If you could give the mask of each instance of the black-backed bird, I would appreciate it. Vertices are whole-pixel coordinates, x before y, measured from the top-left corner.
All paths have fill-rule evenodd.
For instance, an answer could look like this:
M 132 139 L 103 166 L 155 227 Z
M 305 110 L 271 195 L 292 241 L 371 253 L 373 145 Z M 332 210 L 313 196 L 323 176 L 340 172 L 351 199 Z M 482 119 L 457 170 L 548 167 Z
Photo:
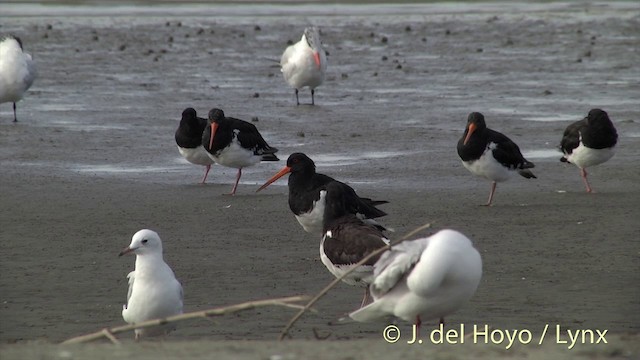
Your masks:
M 468 120 L 464 134 L 457 143 L 457 152 L 464 166 L 472 173 L 492 181 L 492 185 L 488 201 L 485 205 L 491 206 L 497 182 L 506 181 L 515 172 L 526 178 L 537 178 L 529 169 L 533 168 L 534 164 L 524 158 L 518 146 L 504 134 L 487 128 L 484 117 L 481 113 L 473 112 L 468 116 Z
M 238 169 L 236 181 L 230 194 L 234 196 L 242 173 L 242 168 L 254 165 L 262 161 L 280 161 L 275 154 L 279 149 L 269 146 L 254 125 L 246 121 L 230 117 L 226 117 L 222 110 L 215 108 L 209 111 L 209 123 L 203 133 L 202 140 L 202 144 L 209 155 L 217 164 Z
M 203 133 L 208 123 L 207 119 L 198 117 L 195 109 L 191 108 L 186 108 L 182 113 L 182 115 L 179 126 L 176 130 L 175 135 L 175 140 L 181 155 L 188 161 L 193 164 L 205 166 L 205 173 L 201 181 L 203 185 L 206 181 L 207 177 L 211 167 L 214 163 L 213 159 L 209 156 L 207 151 L 203 148 L 202 141 Z
M 600 109 L 592 109 L 585 118 L 569 125 L 565 130 L 561 141 L 560 148 L 564 155 L 559 161 L 575 164 L 579 169 L 588 193 L 592 193 L 592 189 L 587 179 L 587 173 L 586 168 L 606 162 L 614 155 L 618 137 L 617 132 L 607 113 Z
M 375 207 L 388 201 L 375 201 L 368 198 L 360 198 L 351 187 L 328 176 L 317 172 L 314 161 L 303 153 L 293 153 L 288 157 L 286 166 L 268 180 L 257 191 L 262 190 L 286 174 L 290 174 L 288 180 L 288 188 L 289 192 L 288 201 L 290 209 L 294 214 L 296 218 L 305 231 L 315 234 L 320 234 L 323 229 L 323 221 L 325 204 L 326 185 L 331 182 L 337 182 L 343 187 L 347 211 L 372 224 L 384 228 L 372 219 L 387 215 L 384 211 Z

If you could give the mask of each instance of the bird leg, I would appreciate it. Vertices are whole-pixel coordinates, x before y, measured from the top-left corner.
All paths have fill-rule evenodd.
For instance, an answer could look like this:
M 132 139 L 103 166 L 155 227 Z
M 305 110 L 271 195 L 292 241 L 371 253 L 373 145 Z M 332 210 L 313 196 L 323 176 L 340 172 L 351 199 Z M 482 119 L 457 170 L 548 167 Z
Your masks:
M 494 181 L 493 180 L 489 197 L 487 203 L 482 206 L 490 206 L 492 205 L 492 201 L 495 191 L 497 183 Z
M 299 92 L 297 88 L 295 89 L 296 101 L 296 105 L 298 106 L 300 105 L 299 100 L 298 92 Z
M 315 91 L 314 89 L 311 89 L 312 105 L 315 105 L 314 99 L 314 95 Z
M 416 338 L 419 338 L 420 329 L 421 323 L 422 323 L 419 315 L 417 315 L 416 318 L 415 326 L 416 332 Z
M 587 174 L 586 169 L 582 168 L 581 169 L 581 176 L 586 187 L 586 192 L 588 193 L 592 193 L 592 188 L 591 188 L 587 178 Z
M 209 165 L 206 165 L 206 168 L 205 173 L 201 181 L 201 184 L 205 184 L 205 182 L 211 167 L 210 163 Z
M 241 171 L 242 168 L 239 168 L 238 171 L 236 181 L 231 193 L 229 194 L 231 195 L 235 195 L 236 190 L 240 179 L 242 174 Z
M 361 303 L 360 308 L 364 307 L 364 305 L 368 302 L 369 294 L 369 288 L 367 287 L 366 286 L 362 302 Z
M 14 122 L 17 122 L 16 109 L 16 104 L 14 101 L 13 106 L 14 118 Z

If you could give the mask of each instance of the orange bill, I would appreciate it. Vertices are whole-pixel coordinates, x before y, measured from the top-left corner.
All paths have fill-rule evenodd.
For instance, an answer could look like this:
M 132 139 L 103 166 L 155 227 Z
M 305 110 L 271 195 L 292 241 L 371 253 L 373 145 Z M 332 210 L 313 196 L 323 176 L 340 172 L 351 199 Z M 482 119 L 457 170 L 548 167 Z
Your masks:
M 209 145 L 209 150 L 211 150 L 212 149 L 214 137 L 218 127 L 218 124 L 214 122 L 212 122 L 211 125 L 211 131 Z
M 468 141 L 473 132 L 477 129 L 477 126 L 474 124 L 476 123 L 471 123 L 468 128 L 468 132 L 464 140 L 463 145 L 467 145 L 466 144 Z
M 283 176 L 289 173 L 290 173 L 291 169 L 290 167 L 286 166 L 283 168 L 260 187 L 256 192 L 258 192 L 269 186 L 271 184 Z

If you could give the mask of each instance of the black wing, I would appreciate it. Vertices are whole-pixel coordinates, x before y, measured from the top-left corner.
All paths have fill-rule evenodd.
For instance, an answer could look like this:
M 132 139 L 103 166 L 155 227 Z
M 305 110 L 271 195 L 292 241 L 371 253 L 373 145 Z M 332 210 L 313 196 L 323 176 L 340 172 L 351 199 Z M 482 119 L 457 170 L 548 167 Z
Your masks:
M 587 124 L 587 119 L 585 119 L 575 122 L 569 125 L 565 130 L 560 144 L 560 148 L 563 153 L 567 154 L 571 154 L 575 148 L 579 147 L 580 137 L 580 132 Z
M 337 220 L 331 228 L 331 236 L 325 236 L 323 248 L 326 256 L 336 265 L 345 265 L 357 263 L 372 252 L 386 245 L 382 232 L 375 227 L 364 223 L 351 214 L 349 214 Z M 365 265 L 373 265 L 378 260 L 379 256 L 374 256 L 365 263 Z
M 493 151 L 494 158 L 503 165 L 513 169 L 524 169 L 533 168 L 534 164 L 526 160 L 523 156 L 517 144 L 516 144 L 502 133 L 489 129 L 490 135 L 490 142 L 497 144 Z

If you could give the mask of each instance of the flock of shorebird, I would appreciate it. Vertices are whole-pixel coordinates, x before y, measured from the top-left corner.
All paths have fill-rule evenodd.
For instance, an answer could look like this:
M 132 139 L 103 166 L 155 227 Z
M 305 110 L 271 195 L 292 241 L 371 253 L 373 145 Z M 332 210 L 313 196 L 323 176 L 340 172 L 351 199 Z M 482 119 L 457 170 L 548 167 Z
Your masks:
M 358 267 L 343 279 L 346 283 L 365 288 L 365 294 L 359 309 L 349 314 L 355 321 L 371 321 L 394 317 L 419 324 L 424 320 L 438 319 L 443 322 L 445 317 L 458 309 L 474 295 L 482 275 L 482 259 L 469 238 L 454 230 L 442 230 L 428 237 L 404 241 Z M 302 152 L 290 154 L 285 166 L 256 191 L 262 190 L 288 173 L 289 207 L 304 230 L 315 235 L 321 235 L 320 260 L 333 275 L 340 277 L 371 253 L 390 244 L 384 232 L 389 230 L 375 220 L 387 214 L 376 207 L 387 202 L 361 197 L 349 185 L 317 172 L 313 160 Z M 226 116 L 222 110 L 215 108 L 209 111 L 207 119 L 198 117 L 195 108 L 186 108 L 174 136 L 180 153 L 189 162 L 206 167 L 201 183 L 205 183 L 212 164 L 239 169 L 230 195 L 235 195 L 243 168 L 265 161 L 278 161 L 277 149 L 268 144 L 254 125 L 246 121 Z M 127 304 L 123 306 L 122 316 L 127 323 L 134 323 L 181 313 L 183 306 L 182 288 L 171 269 L 163 260 L 162 243 L 157 233 L 147 229 L 136 232 L 131 242 L 120 254 L 136 254 L 135 269 L 128 275 L 129 285 Z M 464 166 L 471 172 L 492 182 L 489 198 L 485 205 L 492 205 L 496 183 L 504 181 L 516 172 L 526 178 L 536 178 L 532 171 L 534 164 L 524 158 L 518 146 L 504 134 L 488 128 L 482 113 L 474 112 L 469 115 L 465 130 L 457 145 L 457 151 Z M 605 162 L 613 156 L 618 135 L 606 112 L 600 109 L 592 109 L 585 118 L 568 126 L 564 132 L 560 146 L 563 156 L 561 161 L 575 164 L 580 170 L 587 192 L 593 191 L 587 179 L 586 168 Z M 300 41 L 286 48 L 281 59 L 281 69 L 286 82 L 295 89 L 296 102 L 299 106 L 298 91 L 309 87 L 314 105 L 314 89 L 323 83 L 327 64 L 318 29 L 310 27 L 305 29 Z M 6 36 L 0 43 L 0 102 L 13 102 L 15 122 L 15 104 L 33 81 L 36 75 L 31 57 L 23 52 L 20 39 Z M 152 329 L 136 329 L 136 336 L 166 333 L 172 325 Z

